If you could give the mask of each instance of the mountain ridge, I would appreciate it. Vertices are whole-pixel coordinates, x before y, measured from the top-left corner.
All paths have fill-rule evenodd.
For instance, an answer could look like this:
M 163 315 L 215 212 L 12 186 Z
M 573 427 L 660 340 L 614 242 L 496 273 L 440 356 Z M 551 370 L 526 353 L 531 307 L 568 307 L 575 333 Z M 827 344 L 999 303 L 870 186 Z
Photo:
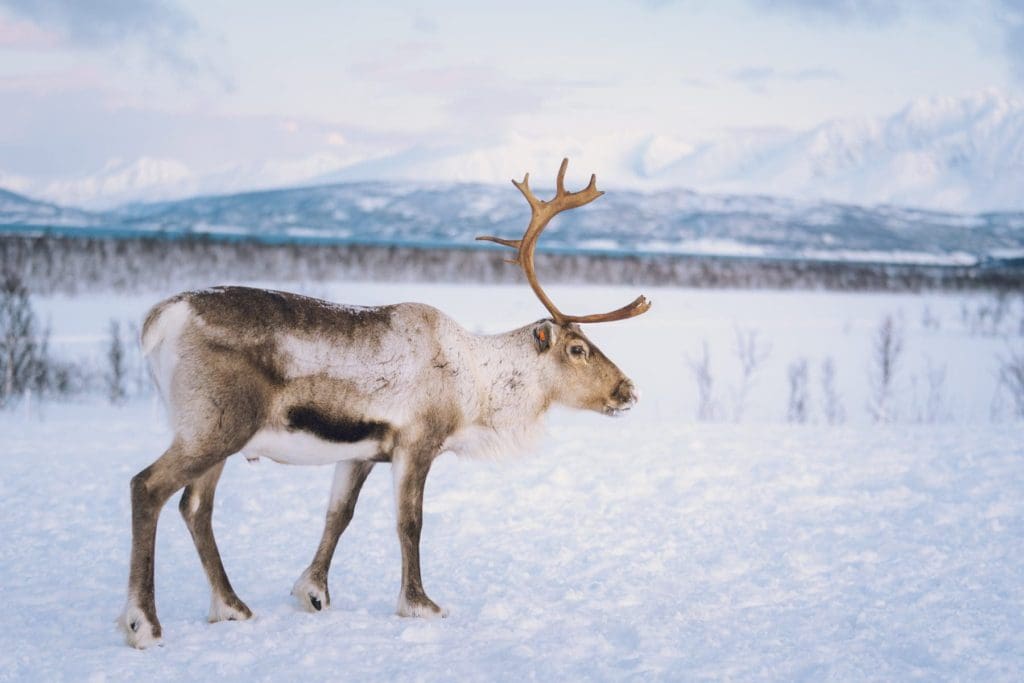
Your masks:
M 966 265 L 1024 257 L 1024 212 L 964 214 L 887 206 L 869 207 L 764 196 L 703 194 L 687 190 L 631 191 L 609 192 L 597 202 L 557 218 L 546 232 L 540 249 L 572 253 L 700 255 L 783 259 Z M 424 183 L 363 181 L 200 197 L 181 200 L 131 204 L 107 212 L 84 212 L 0 191 L 0 233 L 53 232 L 85 236 L 190 236 L 303 243 L 317 242 L 487 248 L 473 239 L 481 233 L 516 238 L 529 220 L 526 204 L 513 188 L 479 183 Z M 542 197 L 552 190 L 539 186 L 536 191 Z

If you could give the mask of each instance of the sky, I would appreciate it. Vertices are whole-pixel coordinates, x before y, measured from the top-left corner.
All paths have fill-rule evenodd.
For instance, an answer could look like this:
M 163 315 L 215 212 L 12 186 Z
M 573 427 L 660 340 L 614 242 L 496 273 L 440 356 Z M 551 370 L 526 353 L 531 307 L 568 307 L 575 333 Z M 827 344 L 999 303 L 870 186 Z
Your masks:
M 197 0 L 0 0 L 0 185 L 30 187 L 29 181 L 85 177 L 140 158 L 171 160 L 185 172 L 234 174 L 241 167 L 288 175 L 315 172 L 402 149 L 428 150 L 506 140 L 599 140 L 622 136 L 662 135 L 683 145 L 748 130 L 804 130 L 829 120 L 884 116 L 921 97 L 964 96 L 986 89 L 1018 97 L 1024 84 L 1024 0 L 840 0 L 828 2 L 785 0 L 542 2 L 493 3 L 440 1 L 430 3 L 278 2 L 212 2 Z M 165 164 L 157 173 L 174 173 L 177 166 Z

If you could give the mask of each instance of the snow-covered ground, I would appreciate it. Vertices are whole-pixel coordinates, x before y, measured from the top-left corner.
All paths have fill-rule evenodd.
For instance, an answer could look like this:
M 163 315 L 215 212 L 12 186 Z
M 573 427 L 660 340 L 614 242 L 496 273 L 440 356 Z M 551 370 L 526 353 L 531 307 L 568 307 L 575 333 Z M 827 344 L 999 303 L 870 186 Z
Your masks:
M 295 468 L 231 458 L 219 486 L 214 525 L 232 584 L 257 615 L 251 622 L 207 624 L 208 589 L 185 525 L 169 503 L 158 534 L 156 582 L 165 646 L 141 653 L 125 646 L 113 622 L 123 602 L 129 544 L 128 479 L 160 454 L 168 439 L 160 408 L 147 396 L 115 409 L 96 399 L 67 404 L 21 405 L 0 415 L 0 602 L 0 680 L 403 680 L 729 679 L 750 680 L 1021 680 L 1024 665 L 1024 426 L 997 409 L 995 370 L 999 354 L 1018 341 L 1014 307 L 999 335 L 980 334 L 970 315 L 990 303 L 985 296 L 653 291 L 653 311 L 639 319 L 589 328 L 590 336 L 640 384 L 644 399 L 633 414 L 615 421 L 598 415 L 556 413 L 537 453 L 499 462 L 440 457 L 427 486 L 422 548 L 424 580 L 431 597 L 452 611 L 444 621 L 422 622 L 393 616 L 400 571 L 389 471 L 379 465 L 364 489 L 355 519 L 340 543 L 331 575 L 332 609 L 314 616 L 296 609 L 288 592 L 319 540 L 331 469 Z M 475 330 L 505 329 L 541 316 L 527 288 L 340 284 L 306 289 L 339 301 L 370 303 L 408 299 L 432 302 Z M 53 324 L 57 352 L 100 357 L 108 319 L 137 319 L 157 295 L 41 299 L 38 307 Z M 887 313 L 901 324 L 906 339 L 894 424 L 872 425 L 866 410 L 872 336 Z M 739 422 L 734 421 L 740 382 L 733 346 L 736 329 L 753 330 L 772 350 L 756 374 Z M 811 424 L 786 424 L 786 371 L 792 359 L 805 355 L 811 360 Z M 563 310 L 583 312 L 616 307 L 638 293 L 630 288 L 551 288 Z M 689 365 L 708 339 L 719 409 L 714 422 L 696 423 L 696 391 Z M 824 425 L 814 372 L 825 356 L 833 356 L 847 421 Z M 914 396 L 928 365 L 946 367 L 941 417 L 923 424 Z

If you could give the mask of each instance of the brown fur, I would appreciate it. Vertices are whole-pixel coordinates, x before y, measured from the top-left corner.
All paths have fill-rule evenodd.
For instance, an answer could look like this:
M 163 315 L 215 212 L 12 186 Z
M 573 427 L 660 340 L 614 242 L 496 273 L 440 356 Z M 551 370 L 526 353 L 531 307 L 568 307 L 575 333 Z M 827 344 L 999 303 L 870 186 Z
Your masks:
M 188 301 L 200 317 L 209 324 L 235 330 L 257 331 L 266 334 L 272 331 L 285 330 L 304 333 L 320 333 L 343 336 L 350 339 L 357 337 L 371 343 L 373 338 L 365 333 L 372 328 L 390 326 L 392 306 L 366 308 L 336 306 L 322 300 L 286 292 L 227 286 L 194 292 L 188 295 Z

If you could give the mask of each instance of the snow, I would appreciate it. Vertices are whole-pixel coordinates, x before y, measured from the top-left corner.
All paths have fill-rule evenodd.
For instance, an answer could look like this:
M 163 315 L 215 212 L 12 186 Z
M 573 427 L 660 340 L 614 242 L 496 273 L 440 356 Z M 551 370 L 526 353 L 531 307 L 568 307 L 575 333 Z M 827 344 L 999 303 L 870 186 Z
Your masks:
M 988 336 L 963 323 L 986 297 L 653 290 L 651 313 L 631 321 L 587 327 L 591 338 L 639 383 L 643 398 L 634 413 L 620 419 L 557 411 L 538 452 L 494 461 L 440 457 L 427 485 L 422 560 L 426 589 L 452 616 L 442 621 L 406 620 L 394 615 L 400 572 L 390 472 L 382 465 L 372 473 L 331 568 L 331 610 L 311 615 L 295 607 L 288 592 L 316 549 L 331 481 L 331 469 L 229 460 L 219 487 L 213 523 L 232 584 L 257 615 L 251 622 L 205 623 L 208 595 L 202 570 L 173 498 L 164 511 L 157 544 L 156 585 L 165 646 L 141 653 L 125 646 L 113 622 L 123 604 L 129 545 L 128 479 L 158 456 L 169 440 L 156 399 L 140 396 L 120 409 L 99 400 L 21 405 L 0 414 L 0 539 L 0 680 L 318 680 L 727 679 L 754 680 L 1020 680 L 1024 661 L 1024 425 L 993 416 L 994 361 L 1012 338 L 1010 327 Z M 276 283 L 356 305 L 410 299 L 432 302 L 475 330 L 494 331 L 540 317 L 538 306 L 525 287 L 466 287 L 337 283 L 310 287 Z M 724 408 L 736 379 L 730 353 L 736 325 L 753 327 L 773 346 L 741 421 L 694 422 L 694 385 L 685 362 L 708 337 Z M 159 294 L 43 298 L 38 306 L 52 322 L 59 352 L 99 357 L 108 318 L 137 319 Z M 796 354 L 835 357 L 849 421 L 840 425 L 784 423 L 786 365 Z M 903 320 L 908 352 L 900 392 L 903 413 L 896 424 L 871 425 L 863 408 L 871 334 L 887 312 Z M 915 422 L 910 379 L 924 356 L 947 366 L 946 413 L 937 424 Z M 550 295 L 571 313 L 613 307 L 641 293 L 630 288 L 550 287 Z

